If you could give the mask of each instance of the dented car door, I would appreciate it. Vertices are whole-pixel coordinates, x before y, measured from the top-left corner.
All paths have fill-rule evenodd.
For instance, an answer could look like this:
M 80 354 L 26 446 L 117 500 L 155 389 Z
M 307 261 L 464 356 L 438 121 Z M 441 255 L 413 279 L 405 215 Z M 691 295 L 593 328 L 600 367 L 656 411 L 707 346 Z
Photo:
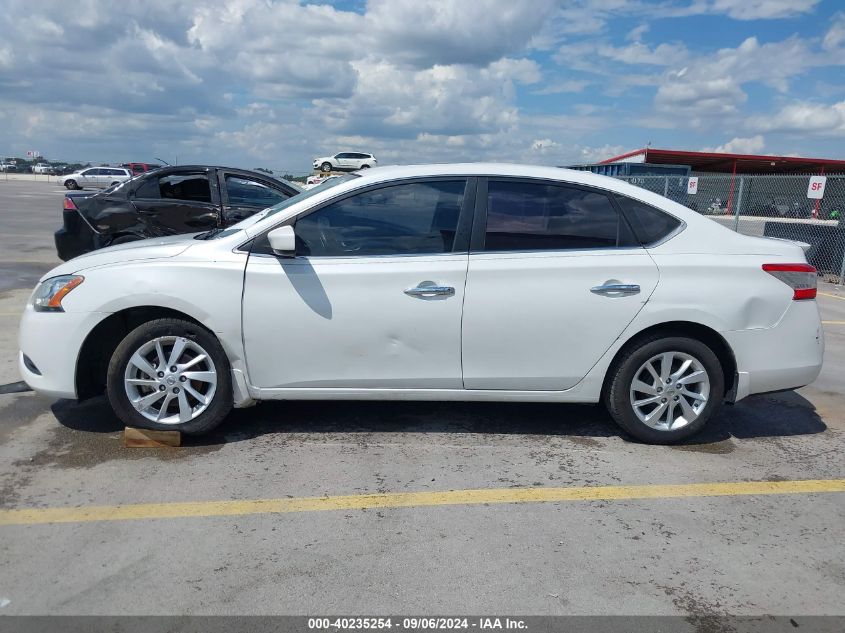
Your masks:
M 294 226 L 297 242 L 295 257 L 272 252 L 265 234 L 255 239 L 247 264 L 243 302 L 243 337 L 251 385 L 263 390 L 374 388 L 462 389 L 461 354 L 461 315 L 468 259 L 467 248 L 475 181 L 467 178 L 441 178 L 386 185 L 382 184 L 339 197 L 283 222 Z

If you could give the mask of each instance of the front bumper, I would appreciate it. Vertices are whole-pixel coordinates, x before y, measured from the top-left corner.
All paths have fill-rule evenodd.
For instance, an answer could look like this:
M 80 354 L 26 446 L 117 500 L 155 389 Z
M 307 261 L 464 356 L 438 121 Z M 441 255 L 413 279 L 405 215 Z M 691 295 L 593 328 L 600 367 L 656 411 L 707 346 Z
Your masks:
M 21 377 L 31 388 L 40 393 L 51 397 L 76 399 L 76 366 L 80 350 L 85 339 L 95 325 L 108 316 L 109 313 L 96 312 L 36 312 L 30 304 L 25 309 L 20 323 L 18 364 Z M 25 362 L 24 355 L 29 359 L 30 363 Z
M 793 301 L 777 325 L 773 327 L 726 332 L 722 334 L 734 352 L 738 375 L 736 401 L 752 394 L 793 389 L 807 385 L 817 378 L 822 368 L 825 344 L 823 329 L 816 301 Z

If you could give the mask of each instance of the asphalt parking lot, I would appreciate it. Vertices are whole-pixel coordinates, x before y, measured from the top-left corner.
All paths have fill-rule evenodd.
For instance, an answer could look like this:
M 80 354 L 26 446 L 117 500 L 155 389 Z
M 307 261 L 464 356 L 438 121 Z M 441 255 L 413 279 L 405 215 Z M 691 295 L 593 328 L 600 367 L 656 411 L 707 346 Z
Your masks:
M 701 437 L 681 447 L 651 447 L 626 441 L 601 407 L 544 404 L 317 402 L 271 403 L 235 412 L 215 433 L 174 449 L 125 449 L 120 426 L 101 399 L 78 404 L 25 393 L 0 395 L 0 614 L 301 614 L 456 613 L 685 615 L 695 624 L 723 614 L 845 615 L 845 291 L 823 284 L 819 298 L 827 340 L 826 365 L 817 382 L 798 391 L 753 397 L 723 410 Z M 0 384 L 16 382 L 17 318 L 37 278 L 57 263 L 51 237 L 60 222 L 62 190 L 53 183 L 0 180 Z

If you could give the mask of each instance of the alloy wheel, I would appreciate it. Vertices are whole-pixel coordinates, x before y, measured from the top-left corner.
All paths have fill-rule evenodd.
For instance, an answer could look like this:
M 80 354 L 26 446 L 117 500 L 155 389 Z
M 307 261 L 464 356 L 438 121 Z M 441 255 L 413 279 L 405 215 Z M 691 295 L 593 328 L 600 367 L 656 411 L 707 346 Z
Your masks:
M 129 359 L 124 375 L 124 389 L 132 407 L 150 421 L 162 424 L 184 424 L 196 418 L 206 410 L 214 398 L 217 385 L 217 372 L 209 353 L 193 340 L 178 336 L 161 336 L 144 343 Z
M 676 351 L 670 351 L 655 355 L 641 365 L 634 375 L 630 388 L 630 403 L 638 419 L 651 428 L 664 431 L 672 431 L 687 426 L 696 420 L 706 407 L 710 393 L 710 378 L 702 363 L 692 355 Z

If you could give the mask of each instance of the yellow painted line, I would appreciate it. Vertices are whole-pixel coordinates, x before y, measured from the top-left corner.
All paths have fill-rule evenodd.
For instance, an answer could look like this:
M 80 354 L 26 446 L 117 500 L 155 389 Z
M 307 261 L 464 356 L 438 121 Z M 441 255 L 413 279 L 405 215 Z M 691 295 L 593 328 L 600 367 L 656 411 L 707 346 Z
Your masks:
M 79 507 L 15 509 L 0 510 L 0 526 L 110 521 L 235 516 L 263 514 L 437 506 L 550 502 L 652 499 L 845 492 L 845 479 L 815 480 L 737 482 L 653 485 L 572 487 L 564 488 L 541 487 L 537 488 L 475 489 L 428 492 L 391 493 L 251 500 L 211 501 Z
M 826 321 L 824 320 L 823 319 L 822 324 L 829 325 L 845 325 L 845 320 L 830 320 Z
M 845 296 L 836 295 L 828 293 L 817 291 L 817 294 L 820 295 L 841 300 L 845 300 Z

